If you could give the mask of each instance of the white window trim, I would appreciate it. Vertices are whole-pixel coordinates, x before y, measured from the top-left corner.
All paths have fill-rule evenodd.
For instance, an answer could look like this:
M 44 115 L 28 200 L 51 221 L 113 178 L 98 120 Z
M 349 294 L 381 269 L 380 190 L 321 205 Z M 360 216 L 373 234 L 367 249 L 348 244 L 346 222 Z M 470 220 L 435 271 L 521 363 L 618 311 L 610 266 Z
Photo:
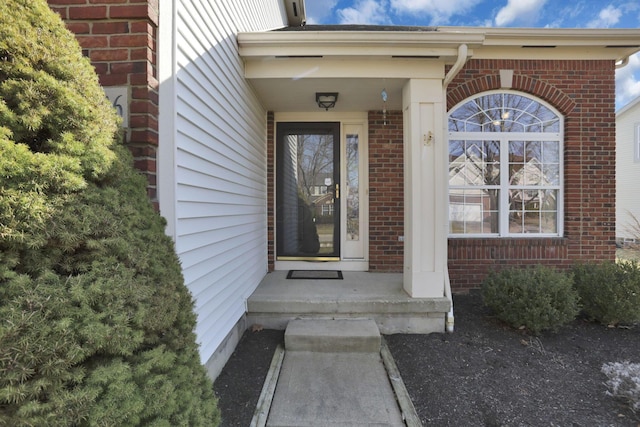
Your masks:
M 508 208 L 502 208 L 508 205 L 508 181 L 501 180 L 499 187 L 500 193 L 499 206 L 499 233 L 449 233 L 448 237 L 457 239 L 472 238 L 542 238 L 559 237 L 564 236 L 564 116 L 555 108 L 541 99 L 518 91 L 501 90 L 483 92 L 465 99 L 452 108 L 447 116 L 447 123 L 450 114 L 460 106 L 474 99 L 484 96 L 493 94 L 512 93 L 535 101 L 548 108 L 558 116 L 560 132 L 555 133 L 545 132 L 526 132 L 522 133 L 510 132 L 449 132 L 447 144 L 452 140 L 500 141 L 500 177 L 508 177 L 508 162 L 502 159 L 508 157 L 508 141 L 559 141 L 559 185 L 555 186 L 535 187 L 535 189 L 558 189 L 557 212 L 557 233 L 509 233 Z M 640 123 L 636 131 L 636 136 L 640 136 Z M 477 186 L 478 189 L 494 187 L 496 186 Z M 636 143 L 636 149 L 640 152 L 640 143 Z M 460 186 L 459 188 L 473 188 Z

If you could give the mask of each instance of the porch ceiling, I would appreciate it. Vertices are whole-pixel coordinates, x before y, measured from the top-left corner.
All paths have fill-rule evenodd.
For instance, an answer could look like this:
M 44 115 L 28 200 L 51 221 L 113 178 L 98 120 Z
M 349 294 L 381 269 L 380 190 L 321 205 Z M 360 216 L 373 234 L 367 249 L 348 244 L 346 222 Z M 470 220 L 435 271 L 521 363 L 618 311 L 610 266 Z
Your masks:
M 339 96 L 335 108 L 328 110 L 335 112 L 344 112 L 378 110 L 400 110 L 402 106 L 402 88 L 407 79 L 393 78 L 365 78 L 361 79 L 341 78 L 301 78 L 252 79 L 251 82 L 265 108 L 270 111 L 279 112 L 319 112 L 324 111 L 315 103 L 315 92 L 338 92 Z M 382 99 L 381 93 L 384 88 L 387 92 L 388 98 L 385 106 Z

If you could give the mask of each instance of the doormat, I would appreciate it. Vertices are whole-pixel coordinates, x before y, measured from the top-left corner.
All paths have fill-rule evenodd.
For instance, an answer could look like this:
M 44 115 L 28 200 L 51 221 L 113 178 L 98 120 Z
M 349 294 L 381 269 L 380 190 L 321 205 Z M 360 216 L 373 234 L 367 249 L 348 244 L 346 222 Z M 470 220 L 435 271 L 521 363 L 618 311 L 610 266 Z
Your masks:
M 342 272 L 339 270 L 290 270 L 287 275 L 287 279 L 337 279 L 342 280 L 343 278 Z

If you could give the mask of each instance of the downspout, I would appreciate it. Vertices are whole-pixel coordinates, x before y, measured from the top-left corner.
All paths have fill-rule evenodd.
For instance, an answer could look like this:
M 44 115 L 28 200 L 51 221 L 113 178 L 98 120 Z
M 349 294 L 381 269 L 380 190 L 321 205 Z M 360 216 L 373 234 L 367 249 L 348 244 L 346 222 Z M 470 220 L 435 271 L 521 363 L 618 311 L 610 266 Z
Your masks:
M 616 69 L 619 69 L 625 67 L 629 62 L 629 56 L 628 56 L 624 58 L 619 62 L 616 62 L 615 65 Z
M 465 64 L 467 59 L 468 48 L 466 44 L 461 44 L 458 48 L 458 56 L 456 61 L 452 67 L 446 75 L 443 82 L 443 89 L 446 97 L 446 90 L 449 83 L 454 79 Z
M 447 110 L 447 88 L 449 84 L 457 75 L 466 63 L 468 54 L 468 48 L 466 44 L 461 44 L 458 48 L 458 56 L 455 63 L 446 75 L 443 81 L 443 102 L 445 113 Z M 445 285 L 444 293 L 446 298 L 450 301 L 451 305 L 450 309 L 446 315 L 445 324 L 446 331 L 450 333 L 454 331 L 454 315 L 452 294 L 450 280 L 447 266 L 445 267 L 444 275 Z M 443 127 L 445 136 L 448 132 L 447 120 L 444 120 Z

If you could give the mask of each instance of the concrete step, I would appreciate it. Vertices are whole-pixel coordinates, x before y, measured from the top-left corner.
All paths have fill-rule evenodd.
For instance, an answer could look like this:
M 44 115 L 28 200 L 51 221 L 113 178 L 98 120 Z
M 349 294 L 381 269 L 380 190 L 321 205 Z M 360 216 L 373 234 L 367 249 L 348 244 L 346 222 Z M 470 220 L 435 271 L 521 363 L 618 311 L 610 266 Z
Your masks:
M 381 342 L 380 332 L 375 322 L 370 319 L 297 319 L 289 322 L 285 332 L 285 351 L 331 352 L 336 353 L 346 352 L 359 353 L 379 353 Z
M 381 333 L 385 334 L 406 333 L 428 333 L 445 331 L 445 316 L 451 306 L 451 301 L 447 297 L 422 298 L 412 298 L 403 290 L 403 275 L 398 273 L 343 272 L 344 280 L 301 280 L 286 279 L 286 271 L 276 271 L 268 274 L 247 301 L 247 324 L 255 324 L 265 328 L 285 330 L 291 320 L 303 318 L 326 319 L 367 318 L 375 321 Z

